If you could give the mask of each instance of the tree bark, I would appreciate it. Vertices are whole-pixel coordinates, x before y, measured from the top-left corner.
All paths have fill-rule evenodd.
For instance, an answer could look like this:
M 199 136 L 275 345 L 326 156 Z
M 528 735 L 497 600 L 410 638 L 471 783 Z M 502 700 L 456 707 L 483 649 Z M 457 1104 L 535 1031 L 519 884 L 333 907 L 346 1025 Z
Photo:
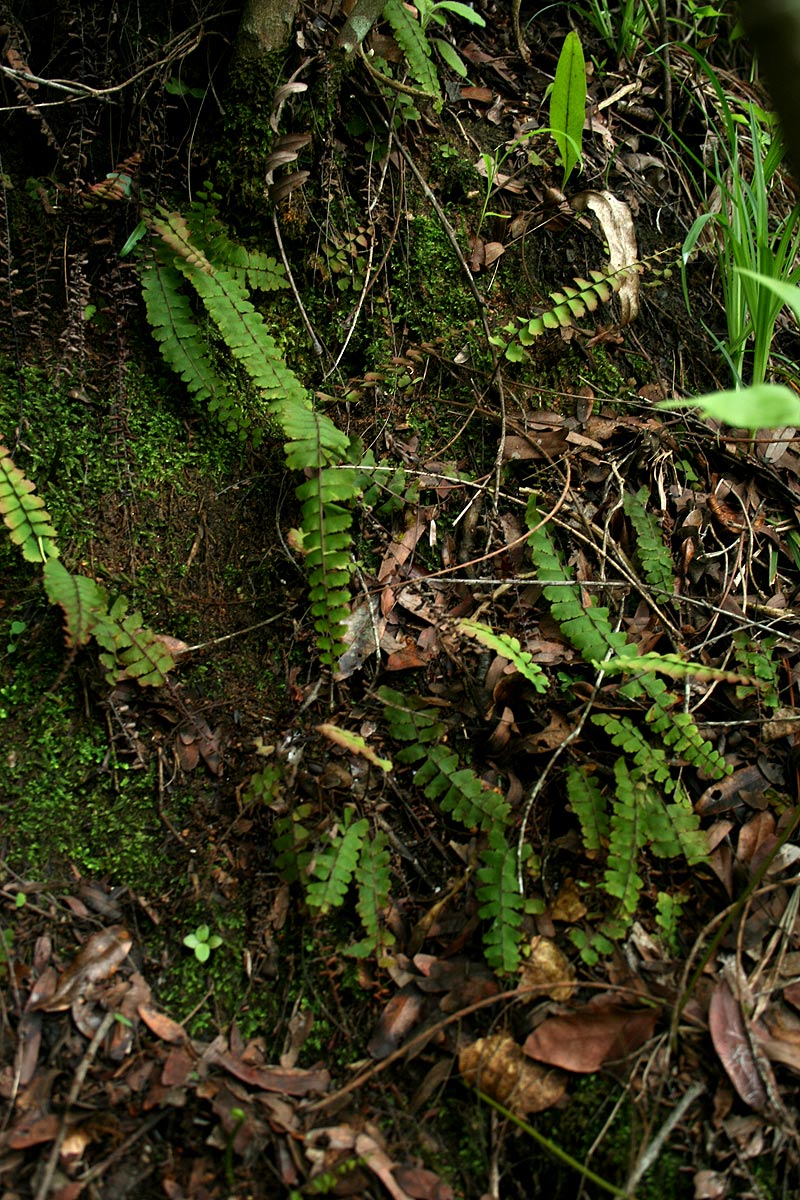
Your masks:
M 295 16 L 299 9 L 301 0 L 246 0 L 236 40 L 235 58 L 238 63 L 255 65 L 272 52 L 284 50 L 289 45 Z

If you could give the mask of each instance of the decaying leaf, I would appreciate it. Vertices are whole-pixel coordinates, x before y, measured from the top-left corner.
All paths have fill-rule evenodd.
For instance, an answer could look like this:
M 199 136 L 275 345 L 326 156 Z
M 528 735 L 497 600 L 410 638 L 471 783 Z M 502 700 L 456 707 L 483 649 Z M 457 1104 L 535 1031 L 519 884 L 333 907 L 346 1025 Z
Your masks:
M 545 1110 L 560 1100 L 566 1088 L 567 1077 L 562 1072 L 542 1067 L 530 1061 L 513 1038 L 503 1033 L 477 1040 L 459 1053 L 459 1069 L 465 1082 L 483 1092 L 520 1116 Z
M 393 765 L 391 760 L 380 758 L 361 736 L 350 731 L 329 723 L 324 723 L 315 727 L 316 731 L 343 748 L 362 757 L 385 772 L 391 771 Z
M 588 208 L 594 213 L 600 224 L 608 246 L 610 275 L 628 269 L 618 293 L 622 325 L 628 324 L 636 318 L 639 306 L 638 301 L 639 277 L 637 244 L 632 214 L 627 204 L 616 198 L 612 193 L 605 191 L 586 191 L 573 198 L 572 205 L 578 212 Z
M 116 925 L 100 931 L 89 938 L 83 948 L 62 975 L 52 996 L 33 1006 L 47 1012 L 64 1011 L 84 994 L 90 985 L 110 978 L 117 970 L 127 955 L 132 945 L 132 938 L 123 926 Z
M 570 1000 L 576 988 L 571 982 L 575 977 L 575 971 L 555 942 L 542 936 L 535 936 L 530 943 L 530 956 L 522 965 L 519 976 L 519 989 L 521 993 L 531 988 L 531 998 L 535 1000 L 545 994 L 558 1003 Z
M 528 1037 L 524 1045 L 525 1053 L 538 1060 L 577 1073 L 593 1073 L 606 1063 L 621 1061 L 634 1052 L 652 1036 L 658 1017 L 656 1008 L 640 1009 L 624 1008 L 603 998 L 597 1002 L 592 1002 L 576 1012 L 547 1019 Z
M 716 986 L 709 1005 L 709 1029 L 715 1049 L 730 1080 L 741 1099 L 756 1111 L 763 1111 L 767 1104 L 767 1096 L 746 1029 L 740 1005 L 727 982 L 723 980 Z

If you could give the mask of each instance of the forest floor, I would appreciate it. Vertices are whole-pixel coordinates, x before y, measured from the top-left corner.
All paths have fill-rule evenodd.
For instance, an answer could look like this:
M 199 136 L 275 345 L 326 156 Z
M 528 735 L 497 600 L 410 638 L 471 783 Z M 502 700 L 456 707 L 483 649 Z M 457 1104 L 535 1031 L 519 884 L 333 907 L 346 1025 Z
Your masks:
M 709 40 L 699 22 L 675 35 L 667 74 L 649 31 L 625 59 L 576 17 L 589 72 L 582 166 L 564 188 L 548 124 L 547 93 L 567 28 L 557 8 L 524 22 L 522 49 L 505 6 L 478 5 L 489 25 L 449 27 L 469 78 L 441 64 L 442 107 L 381 85 L 362 63 L 340 78 L 327 58 L 341 16 L 304 14 L 273 75 L 228 76 L 231 18 L 207 13 L 202 32 L 152 12 L 152 40 L 174 56 L 109 115 L 103 106 L 48 110 L 9 82 L 2 178 L 4 279 L 0 444 L 45 500 L 65 563 L 127 602 L 176 648 L 176 668 L 159 688 L 109 676 L 95 648 L 65 646 L 61 612 L 47 601 L 40 570 L 0 537 L 0 1093 L 7 1102 L 0 1140 L 3 1197 L 180 1199 L 322 1195 L 425 1200 L 620 1195 L 642 1200 L 792 1197 L 800 1187 L 796 1102 L 800 1057 L 800 940 L 796 882 L 800 461 L 794 427 L 751 434 L 656 405 L 730 387 L 719 267 L 706 245 L 680 273 L 680 244 L 714 192 L 700 165 L 719 132 L 719 97 L 684 42 L 707 53 L 735 113 L 767 102 L 725 20 Z M 163 364 L 144 315 L 136 259 L 119 253 L 148 204 L 183 210 L 208 178 L 233 237 L 288 261 L 294 284 L 262 302 L 286 362 L 342 427 L 402 479 L 358 511 L 348 654 L 333 673 L 320 664 L 297 537 L 300 507 L 274 430 L 257 446 L 222 429 Z M 695 665 L 669 681 L 707 750 L 669 753 L 671 729 L 643 745 L 647 707 L 575 643 L 532 554 L 533 495 L 586 611 L 600 604 L 636 654 L 678 654 Z M 492 834 L 463 821 L 446 788 L 426 791 L 404 749 L 392 705 L 423 717 L 481 793 L 500 797 L 508 814 L 507 892 L 525 871 L 514 945 L 492 943 L 493 915 L 479 889 Z M 107 86 L 130 77 L 147 40 L 113 38 L 88 0 L 72 13 L 10 19 L 4 62 L 24 43 L 33 74 Z M 633 222 L 639 314 L 626 325 L 616 298 L 539 336 L 517 362 L 485 337 L 548 308 L 548 295 L 602 267 L 613 234 L 596 197 L 613 195 Z M 391 862 L 391 886 L 370 944 L 362 891 L 314 912 L 299 878 L 359 818 Z M 670 832 L 630 843 L 629 894 L 609 853 L 623 815 L 626 780 L 646 805 L 676 816 L 651 788 L 687 798 L 682 848 L 702 830 L 702 853 L 662 853 Z M 309 174 L 275 203 L 266 194 L 278 130 L 300 136 L 297 164 Z M 773 370 L 791 380 L 799 340 L 785 313 L 773 339 Z M 293 814 L 311 852 L 293 878 L 284 844 Z M 771 193 L 775 221 L 792 212 L 795 185 L 779 172 Z M 388 25 L 371 45 L 399 73 Z M 495 640 L 466 635 L 464 617 L 491 625 Z

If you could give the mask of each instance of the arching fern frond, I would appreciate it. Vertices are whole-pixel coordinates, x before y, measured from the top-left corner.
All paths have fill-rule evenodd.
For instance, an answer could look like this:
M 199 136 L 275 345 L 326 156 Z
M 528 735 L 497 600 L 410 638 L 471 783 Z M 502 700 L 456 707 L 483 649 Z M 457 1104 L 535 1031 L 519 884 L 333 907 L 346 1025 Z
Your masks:
M 353 878 L 364 841 L 368 834 L 369 824 L 365 817 L 354 821 L 354 809 L 350 807 L 345 809 L 339 829 L 335 835 L 329 836 L 324 845 L 317 850 L 312 859 L 311 877 L 306 886 L 306 899 L 309 906 L 322 916 L 341 905 Z
M 489 831 L 494 825 L 506 826 L 509 818 L 509 808 L 501 793 L 484 782 L 471 769 L 460 766 L 458 755 L 443 745 L 431 747 L 425 762 L 415 775 L 415 785 L 421 788 L 427 798 L 436 801 L 443 812 L 449 813 L 468 828 L 479 828 Z
M 61 607 L 64 613 L 64 629 L 66 645 L 70 648 L 78 648 L 87 645 L 100 616 L 108 610 L 108 593 L 91 578 L 70 573 L 57 559 L 51 559 L 45 565 L 43 574 L 45 587 L 50 603 Z
M 25 560 L 34 563 L 44 563 L 57 557 L 59 552 L 55 542 L 57 535 L 42 499 L 35 491 L 35 484 L 27 479 L 23 471 L 16 467 L 7 448 L 0 443 L 0 514 L 9 531 L 12 542 L 19 546 Z
M 623 499 L 623 508 L 635 531 L 638 556 L 645 579 L 658 597 L 665 595 L 672 598 L 674 592 L 675 582 L 672 557 L 664 541 L 663 532 L 654 514 L 648 510 L 649 489 L 643 486 L 637 493 L 625 492 Z
M 489 627 L 480 622 L 464 619 L 459 622 L 457 627 L 460 632 L 474 638 L 482 644 L 493 650 L 500 656 L 508 659 L 519 673 L 540 693 L 547 692 L 549 685 L 547 677 L 528 651 L 523 651 L 518 639 L 508 634 L 497 634 Z
M 591 854 L 600 851 L 607 841 L 610 829 L 607 803 L 596 777 L 590 768 L 581 768 L 572 764 L 567 770 L 567 794 L 570 806 L 580 823 L 584 849 Z
M 168 364 L 180 377 L 197 399 L 206 403 L 208 408 L 228 431 L 244 435 L 251 423 L 217 370 L 209 350 L 208 343 L 199 327 L 188 297 L 181 289 L 183 276 L 174 268 L 155 262 L 143 269 L 141 278 L 147 316 L 162 355 Z
M 384 17 L 390 24 L 395 37 L 406 58 L 412 76 L 421 89 L 430 95 L 432 100 L 438 100 L 440 96 L 439 82 L 435 66 L 431 60 L 431 47 L 423 32 L 420 24 L 399 0 L 388 0 L 382 12 Z
M 476 889 L 480 917 L 487 922 L 484 938 L 484 948 L 488 965 L 494 970 L 511 974 L 518 968 L 520 961 L 520 946 L 525 897 L 519 892 L 517 850 L 508 843 L 504 829 L 498 825 L 489 829 L 488 842 L 481 855 L 482 865 L 476 871 L 478 882 Z M 523 861 L 530 856 L 530 846 L 524 846 Z

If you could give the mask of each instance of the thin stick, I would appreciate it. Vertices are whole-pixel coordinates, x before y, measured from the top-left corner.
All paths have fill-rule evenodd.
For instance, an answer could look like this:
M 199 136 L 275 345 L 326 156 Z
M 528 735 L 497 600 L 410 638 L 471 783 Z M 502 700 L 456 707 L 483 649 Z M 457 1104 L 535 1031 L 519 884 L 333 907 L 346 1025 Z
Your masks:
M 115 1012 L 106 1012 L 77 1069 L 73 1083 L 68 1095 L 59 1130 L 33 1200 L 45 1200 L 51 1189 L 61 1150 L 66 1137 L 72 1108 L 77 1099 L 89 1069 L 107 1033 L 115 1021 Z

